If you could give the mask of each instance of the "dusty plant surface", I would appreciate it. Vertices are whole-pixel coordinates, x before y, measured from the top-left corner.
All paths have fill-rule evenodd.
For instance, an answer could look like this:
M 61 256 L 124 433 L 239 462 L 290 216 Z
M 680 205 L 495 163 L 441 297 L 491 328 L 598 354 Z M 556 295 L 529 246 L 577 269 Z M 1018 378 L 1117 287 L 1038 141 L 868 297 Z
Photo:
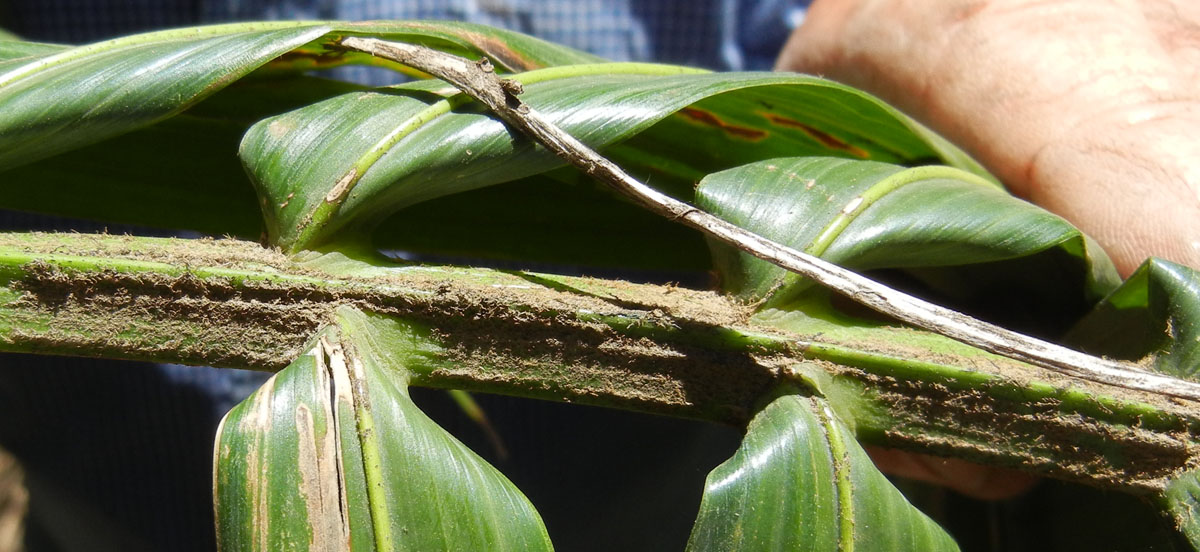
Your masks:
M 19 351 L 103 356 L 270 370 L 281 369 L 303 352 L 320 327 L 332 321 L 334 310 L 347 305 L 396 320 L 410 329 L 417 352 L 407 356 L 414 384 L 484 391 L 637 410 L 735 424 L 744 423 L 771 388 L 787 379 L 814 393 L 822 390 L 790 369 L 803 362 L 819 367 L 826 376 L 845 383 L 874 413 L 858 430 L 876 443 L 990 462 L 1063 478 L 1145 492 L 1159 490 L 1168 476 L 1196 465 L 1200 423 L 1192 403 L 1080 381 L 992 355 L 928 349 L 918 339 L 920 332 L 898 327 L 893 332 L 914 336 L 915 341 L 790 334 L 751 320 L 749 307 L 712 292 L 596 279 L 442 266 L 375 267 L 331 257 L 293 259 L 250 243 L 231 240 L 187 240 L 42 234 L 0 236 L 0 348 Z

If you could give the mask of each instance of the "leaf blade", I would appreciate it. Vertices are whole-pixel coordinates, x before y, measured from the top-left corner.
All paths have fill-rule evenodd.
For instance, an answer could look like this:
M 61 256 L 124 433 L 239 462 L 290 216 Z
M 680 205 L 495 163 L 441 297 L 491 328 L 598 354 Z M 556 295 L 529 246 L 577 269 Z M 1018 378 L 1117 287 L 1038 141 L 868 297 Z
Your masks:
M 858 270 L 968 264 L 997 261 L 1030 255 L 1054 247 L 1063 247 L 1089 262 L 1088 281 L 1096 298 L 1115 286 L 1116 274 L 1107 258 L 1087 248 L 1082 234 L 1060 218 L 1014 198 L 992 183 L 960 170 L 943 167 L 905 168 L 889 164 L 839 159 L 810 157 L 779 159 L 751 164 L 708 176 L 698 187 L 698 205 L 743 228 L 841 265 Z M 714 244 L 714 253 L 729 290 L 755 302 L 768 299 L 771 305 L 786 304 L 811 284 L 765 262 Z
M 465 55 L 492 55 L 502 67 L 510 65 L 517 71 L 559 63 L 599 61 L 596 57 L 509 31 L 468 24 L 445 22 L 298 22 L 276 21 L 202 26 L 139 34 L 73 48 L 14 41 L 0 41 L 0 100 L 0 170 L 90 144 L 158 122 L 180 112 L 223 87 L 260 69 L 269 74 L 330 67 L 352 63 L 375 63 L 370 57 L 331 53 L 324 48 L 347 33 L 364 33 L 431 44 Z
M 256 24 L 236 24 L 167 31 L 137 35 L 61 51 L 15 67 L 0 76 L 0 168 L 8 168 L 99 141 L 160 121 L 203 99 L 230 82 L 250 73 L 271 59 L 328 33 L 329 27 L 317 24 L 281 22 Z
M 421 329 L 344 307 L 337 312 L 337 326 L 326 328 L 306 354 L 276 376 L 246 402 L 231 411 L 218 435 L 215 485 L 221 549 L 294 550 L 550 550 L 549 539 L 536 511 L 506 478 L 420 412 L 408 396 L 404 365 L 429 346 Z
M 1101 302 L 1067 336 L 1067 341 L 1095 354 L 1110 355 L 1121 359 L 1148 361 L 1155 370 L 1186 379 L 1197 380 L 1200 369 L 1200 290 L 1200 273 L 1189 267 L 1161 259 L 1151 258 L 1141 265 L 1124 283 Z
M 605 64 L 590 66 L 555 68 L 517 75 L 528 84 L 523 99 L 565 130 L 593 147 L 604 148 L 637 137 L 637 143 L 623 152 L 643 151 L 651 154 L 642 160 L 659 173 L 651 174 L 677 195 L 689 196 L 692 175 L 796 149 L 829 154 L 876 156 L 902 162 L 914 162 L 938 155 L 934 143 L 910 130 L 908 119 L 868 95 L 812 77 L 775 74 L 678 74 L 682 69 L 641 64 Z M 348 225 L 369 226 L 398 209 L 441 196 L 523 178 L 559 167 L 563 163 L 546 151 L 511 136 L 503 125 L 467 103 L 457 110 L 443 102 L 456 91 L 428 83 L 395 87 L 339 98 L 261 122 L 250 130 L 240 152 L 267 207 L 273 241 L 292 250 L 314 246 Z M 849 122 L 824 113 L 831 110 L 851 118 Z M 675 164 L 660 162 L 664 159 L 689 161 Z
M 732 550 L 958 550 L 948 535 L 915 508 L 877 471 L 845 427 L 821 400 L 786 394 L 768 403 L 751 422 L 741 448 L 734 457 L 711 472 L 699 513 L 687 550 Z

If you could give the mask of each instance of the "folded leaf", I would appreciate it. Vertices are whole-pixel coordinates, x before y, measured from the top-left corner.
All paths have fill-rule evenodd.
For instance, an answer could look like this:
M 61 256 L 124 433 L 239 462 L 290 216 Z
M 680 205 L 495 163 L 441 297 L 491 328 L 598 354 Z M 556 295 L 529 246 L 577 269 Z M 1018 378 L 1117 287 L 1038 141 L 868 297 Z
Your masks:
M 352 550 L 356 551 L 435 550 L 550 550 L 550 541 L 535 509 L 506 478 L 420 412 L 408 396 L 404 364 L 420 357 L 425 341 L 420 330 L 344 307 L 338 314 L 338 324 L 323 331 L 309 351 L 268 381 L 261 389 L 229 413 L 218 431 L 214 479 L 219 543 L 222 550 Z
M 272 62 L 266 72 L 293 71 L 331 67 L 348 63 L 377 63 L 368 56 L 327 51 L 325 47 L 341 36 L 354 33 L 427 44 L 465 55 L 491 55 L 502 69 L 526 70 L 554 63 L 593 62 L 598 58 L 516 33 L 461 23 L 415 22 L 259 22 L 184 28 L 136 35 L 69 49 L 49 45 L 0 43 L 0 71 L 0 171 L 150 125 L 178 113 L 229 84 Z
M 1143 360 L 1156 370 L 1178 377 L 1195 380 L 1200 372 L 1200 271 L 1162 259 L 1152 258 L 1141 265 L 1119 288 L 1114 291 L 1071 331 L 1066 340 L 1089 352 L 1129 360 Z
M 699 184 L 697 204 L 732 223 L 834 263 L 860 270 L 884 268 L 947 266 L 997 261 L 1030 255 L 1056 246 L 1089 263 L 1088 291 L 1095 295 L 1116 285 L 1116 277 L 1107 258 L 1090 248 L 1082 234 L 1063 219 L 1012 196 L 995 184 L 960 170 L 936 166 L 909 168 L 874 162 L 826 158 L 787 158 L 759 162 L 710 175 Z M 813 283 L 746 254 L 736 254 L 724 246 L 714 246 L 719 268 L 729 290 L 755 302 L 767 299 L 774 305 L 788 303 Z
M 238 24 L 176 30 L 137 35 L 61 51 L 10 68 L 0 76 L 0 170 L 109 138 L 156 122 L 177 113 L 278 56 L 326 34 L 330 29 L 324 25 L 281 22 Z
M 709 475 L 697 520 L 688 545 L 688 551 L 839 550 L 894 550 L 933 551 L 958 549 L 953 540 L 929 518 L 913 507 L 874 465 L 852 436 L 852 431 L 839 421 L 822 399 L 787 394 L 772 401 L 751 420 L 741 447 L 732 458 L 718 467 Z
M 902 273 L 891 273 L 894 285 L 944 304 L 1029 331 L 1053 335 L 1063 331 L 1120 281 L 1108 258 L 1079 231 L 1059 217 L 1011 196 L 996 184 L 955 168 L 934 166 L 907 168 L 882 163 L 828 158 L 782 158 L 750 164 L 707 176 L 697 189 L 697 204 L 722 218 L 759 234 L 854 270 L 903 269 Z M 723 245 L 713 243 L 713 257 L 725 289 L 767 307 L 796 310 L 800 301 L 811 304 L 826 293 L 808 280 Z
M 709 74 L 678 67 L 641 64 L 599 64 L 550 68 L 514 76 L 526 84 L 523 99 L 563 129 L 596 149 L 614 146 L 613 157 L 678 196 L 690 198 L 693 180 L 711 171 L 784 154 L 804 153 L 869 158 L 909 164 L 938 157 L 941 145 L 929 135 L 916 132 L 909 119 L 866 94 L 813 77 L 764 73 Z M 442 196 L 535 175 L 563 165 L 557 157 L 519 137 L 514 138 L 502 123 L 470 104 L 451 87 L 437 82 L 422 82 L 344 95 L 260 123 L 248 132 L 240 153 L 264 202 L 271 241 L 292 250 L 318 245 L 347 225 L 370 226 L 398 209 Z

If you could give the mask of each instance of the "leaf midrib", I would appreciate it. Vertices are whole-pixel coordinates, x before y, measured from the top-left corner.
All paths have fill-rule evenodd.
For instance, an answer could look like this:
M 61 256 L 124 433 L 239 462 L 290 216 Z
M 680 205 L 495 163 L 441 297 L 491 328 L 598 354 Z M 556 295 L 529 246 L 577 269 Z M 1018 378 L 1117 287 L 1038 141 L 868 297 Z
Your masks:
M 871 206 L 884 197 L 906 186 L 928 180 L 941 179 L 953 179 L 983 186 L 990 189 L 995 188 L 994 184 L 980 177 L 955 168 L 944 166 L 923 166 L 900 171 L 873 184 L 850 200 L 810 243 L 805 252 L 818 257 L 823 255 L 849 224 L 855 220 Z

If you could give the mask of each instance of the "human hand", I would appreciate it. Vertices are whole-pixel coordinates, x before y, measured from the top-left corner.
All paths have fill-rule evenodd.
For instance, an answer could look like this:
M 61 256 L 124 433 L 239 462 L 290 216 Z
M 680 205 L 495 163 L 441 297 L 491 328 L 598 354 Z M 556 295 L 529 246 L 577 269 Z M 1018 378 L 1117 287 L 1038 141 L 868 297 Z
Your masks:
M 1066 218 L 1100 243 L 1112 257 L 1121 275 L 1129 275 L 1147 256 L 1157 256 L 1200 268 L 1200 3 L 1189 0 L 942 0 L 933 3 L 896 0 L 816 0 L 781 54 L 776 68 L 818 74 L 865 89 L 887 100 L 963 147 L 1003 181 L 1012 192 Z M 944 485 L 977 498 L 999 499 L 1017 495 L 1034 484 L 1031 476 L 965 462 L 874 448 L 871 455 L 884 471 Z
M 1128 275 L 1150 254 L 1200 268 L 1200 10 L 1200 4 L 1191 0 L 944 0 L 929 3 L 898 0 L 817 0 L 782 52 L 777 68 L 819 74 L 874 92 L 963 147 L 1001 179 L 1011 191 L 1068 219 L 1108 250 L 1122 275 Z

